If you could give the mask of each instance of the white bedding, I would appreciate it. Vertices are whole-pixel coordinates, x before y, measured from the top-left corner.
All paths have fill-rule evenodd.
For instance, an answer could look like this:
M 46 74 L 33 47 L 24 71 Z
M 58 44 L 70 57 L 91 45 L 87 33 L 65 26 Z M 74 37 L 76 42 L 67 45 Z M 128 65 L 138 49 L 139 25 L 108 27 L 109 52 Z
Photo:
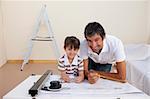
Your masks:
M 150 95 L 150 45 L 146 45 L 138 44 L 140 45 L 125 46 L 125 50 L 127 58 L 126 60 L 127 70 L 127 78 L 128 82 L 135 86 L 136 87 L 140 89 L 149 95 Z
M 125 45 L 125 49 L 126 57 L 127 60 L 144 60 L 148 58 L 149 56 L 150 58 L 150 45 L 148 44 L 127 44 L 129 45 Z
M 146 93 L 150 95 L 150 58 L 147 58 L 149 59 L 138 61 L 133 61 L 135 60 L 129 61 L 126 62 L 127 66 L 127 80 L 133 85 L 142 90 Z
M 143 89 L 145 90 L 143 91 L 149 95 L 150 95 L 150 71 L 147 76 L 145 76 Z

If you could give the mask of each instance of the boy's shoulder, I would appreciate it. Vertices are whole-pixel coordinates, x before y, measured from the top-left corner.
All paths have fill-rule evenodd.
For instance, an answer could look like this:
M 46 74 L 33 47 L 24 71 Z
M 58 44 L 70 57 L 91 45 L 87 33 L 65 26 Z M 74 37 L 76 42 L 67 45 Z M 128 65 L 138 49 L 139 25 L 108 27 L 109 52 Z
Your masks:
M 65 54 L 63 55 L 58 59 L 64 59 L 65 58 Z
M 83 60 L 80 55 L 77 54 L 77 58 L 78 62 L 83 61 Z
M 60 63 L 64 62 L 65 58 L 65 54 L 63 55 L 58 59 L 60 61 L 58 62 L 62 62 Z

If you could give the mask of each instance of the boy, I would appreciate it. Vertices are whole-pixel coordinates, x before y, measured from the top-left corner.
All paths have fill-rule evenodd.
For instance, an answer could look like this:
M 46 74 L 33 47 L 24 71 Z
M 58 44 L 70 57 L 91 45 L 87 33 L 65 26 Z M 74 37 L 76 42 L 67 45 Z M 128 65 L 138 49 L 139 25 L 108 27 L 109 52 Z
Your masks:
M 65 54 L 60 58 L 58 64 L 58 68 L 61 72 L 61 78 L 66 82 L 74 82 L 79 83 L 83 81 L 84 77 L 83 64 L 83 60 L 79 57 L 81 56 L 77 55 L 80 45 L 80 43 L 79 39 L 73 36 L 69 36 L 65 38 L 64 45 Z

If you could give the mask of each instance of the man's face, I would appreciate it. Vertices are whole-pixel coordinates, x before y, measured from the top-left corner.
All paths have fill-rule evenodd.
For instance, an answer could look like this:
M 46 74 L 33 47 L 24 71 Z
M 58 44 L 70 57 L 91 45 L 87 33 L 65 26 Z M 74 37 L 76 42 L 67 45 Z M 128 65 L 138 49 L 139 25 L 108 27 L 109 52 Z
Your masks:
M 99 53 L 99 52 L 103 47 L 103 41 L 101 36 L 97 34 L 94 35 L 89 37 L 87 35 L 87 39 L 86 37 L 88 44 L 88 45 L 92 50 L 94 52 Z

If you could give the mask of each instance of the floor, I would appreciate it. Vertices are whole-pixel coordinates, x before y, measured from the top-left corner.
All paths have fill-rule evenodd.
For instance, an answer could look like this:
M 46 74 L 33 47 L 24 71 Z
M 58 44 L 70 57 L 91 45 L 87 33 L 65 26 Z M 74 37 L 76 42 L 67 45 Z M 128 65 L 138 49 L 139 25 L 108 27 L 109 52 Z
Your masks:
M 13 64 L 7 63 L 1 67 L 0 70 L 0 99 L 2 99 L 2 95 L 3 96 L 6 94 L 21 82 L 26 79 L 26 78 L 32 74 L 42 75 L 45 71 L 49 69 L 50 70 L 52 70 L 54 74 L 59 74 L 59 72 L 57 68 L 56 64 L 29 64 L 25 65 L 24 69 L 22 70 L 24 71 L 20 71 L 20 68 L 21 64 Z

